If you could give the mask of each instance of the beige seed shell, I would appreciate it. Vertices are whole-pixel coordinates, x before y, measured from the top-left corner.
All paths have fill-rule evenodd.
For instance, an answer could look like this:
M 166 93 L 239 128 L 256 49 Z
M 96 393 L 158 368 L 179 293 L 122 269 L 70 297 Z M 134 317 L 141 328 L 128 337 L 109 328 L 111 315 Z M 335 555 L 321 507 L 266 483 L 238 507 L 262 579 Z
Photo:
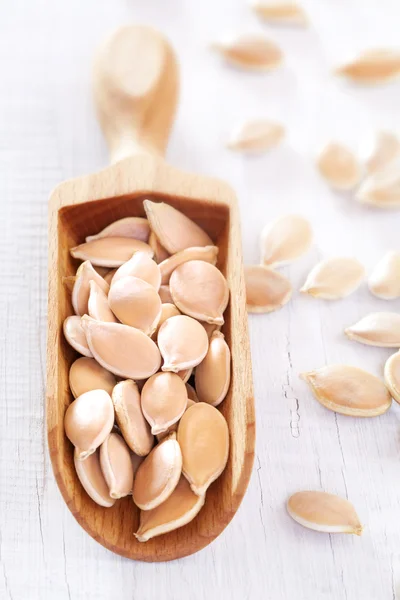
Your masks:
M 88 310 L 89 316 L 95 319 L 100 321 L 111 322 L 118 322 L 115 316 L 111 310 L 108 303 L 108 297 L 98 285 L 95 281 L 90 281 L 89 285 L 90 289 L 90 292 L 88 304 Z
M 90 282 L 95 281 L 102 291 L 106 294 L 108 294 L 109 286 L 105 280 L 99 275 L 88 260 L 81 264 L 77 271 L 75 283 L 72 292 L 71 301 L 76 315 L 81 316 L 88 313 L 88 304 L 90 293 Z
M 153 255 L 153 251 L 147 243 L 132 238 L 114 237 L 105 237 L 85 243 L 71 249 L 70 252 L 73 257 L 84 261 L 88 260 L 94 265 L 112 268 L 120 267 L 124 263 L 131 258 L 134 253 L 139 251 L 146 252 L 151 258 Z
M 384 377 L 385 383 L 390 393 L 395 401 L 400 404 L 400 350 L 394 354 L 386 361 L 384 371 Z
M 218 249 L 216 246 L 206 246 L 204 247 L 196 247 L 188 248 L 171 256 L 162 262 L 159 266 L 162 277 L 162 284 L 168 284 L 172 273 L 176 268 L 182 264 L 191 260 L 201 260 L 209 263 L 215 265 L 217 261 Z
M 182 472 L 189 481 L 192 491 L 198 495 L 203 495 L 211 483 L 217 479 L 224 469 L 228 460 L 229 448 L 229 433 L 226 421 L 222 414 L 216 408 L 203 402 L 199 402 L 190 407 L 183 415 L 178 427 L 177 439 L 181 448 L 183 460 Z
M 123 324 L 99 322 L 84 315 L 82 319 L 82 325 L 86 334 L 89 347 L 94 357 L 104 368 L 121 377 L 131 379 L 146 379 L 159 370 L 161 363 L 160 353 L 155 343 L 140 330 Z
M 127 445 L 122 437 L 116 433 L 110 433 L 103 443 L 100 448 L 100 463 L 102 472 L 110 491 L 110 496 L 116 499 L 124 497 L 128 495 L 132 492 L 133 480 L 133 468 L 131 454 Z
M 170 291 L 169 285 L 161 285 L 159 291 L 159 295 L 162 303 L 165 304 L 173 304 L 173 300 Z
M 165 303 L 161 305 L 161 315 L 156 328 L 154 332 L 151 336 L 153 340 L 157 339 L 158 332 L 162 324 L 169 318 L 173 316 L 177 316 L 181 314 L 174 304 L 170 303 Z
M 165 432 L 175 423 L 179 420 L 185 411 L 188 399 L 185 384 L 179 376 L 174 373 L 164 372 L 160 372 L 155 374 L 147 380 L 142 390 L 141 397 L 141 405 L 143 414 L 151 426 L 152 434 L 156 435 Z
M 393 160 L 400 155 L 400 139 L 392 133 L 387 131 L 381 131 L 376 134 L 374 145 L 366 161 L 366 167 L 369 174 L 375 173 L 388 165 Z
M 150 427 L 142 412 L 140 395 L 137 384 L 129 379 L 118 383 L 114 388 L 112 395 L 112 401 L 114 405 L 116 420 L 123 436 L 130 449 L 138 456 L 145 456 L 149 454 L 154 444 L 154 438 L 151 432 Z
M 400 314 L 392 312 L 377 312 L 368 315 L 344 331 L 349 339 L 368 345 L 384 347 L 391 347 L 400 348 Z
M 180 315 L 168 318 L 161 327 L 158 334 L 158 346 L 164 361 L 162 368 L 163 371 L 171 371 L 177 373 L 195 366 L 201 362 L 207 353 L 209 343 L 207 333 L 201 324 L 196 320 L 184 315 Z
M 161 315 L 161 309 L 162 303 L 159 295 L 153 286 L 138 277 L 127 276 L 112 284 L 110 290 L 108 298 L 109 305 L 112 311 L 123 324 L 142 330 L 146 335 L 151 335 L 154 331 L 157 325 Z
M 69 384 L 72 393 L 75 398 L 89 391 L 101 389 L 111 395 L 113 389 L 116 384 L 115 376 L 100 365 L 92 358 L 82 357 L 76 360 L 71 366 L 69 373 Z
M 303 286 L 300 291 L 316 298 L 320 298 L 330 300 L 334 300 L 346 297 L 352 293 L 359 287 L 365 276 L 365 271 L 363 265 L 356 259 L 349 257 L 334 257 L 319 262 L 310 272 Z
M 111 398 L 108 393 L 103 390 L 94 390 L 85 393 L 78 397 L 68 406 L 64 419 L 65 433 L 77 450 L 77 459 L 83 460 L 95 452 L 96 449 L 100 446 L 111 431 L 114 423 L 114 410 Z
M 136 505 L 143 510 L 150 510 L 165 502 L 175 489 L 179 481 L 182 470 L 182 456 L 180 446 L 176 440 L 174 433 L 156 446 L 145 459 L 137 470 L 133 486 L 133 499 Z
M 154 259 L 156 263 L 160 263 L 167 259 L 170 255 L 168 251 L 162 246 L 154 232 L 151 232 L 148 242 L 154 253 Z
M 281 0 L 283 1 L 265 0 L 256 0 L 251 3 L 251 7 L 259 18 L 271 24 L 282 25 L 299 26 L 306 27 L 308 24 L 308 18 L 302 7 L 296 2 Z
M 156 203 L 146 199 L 143 203 L 152 230 L 162 245 L 170 254 L 174 254 L 187 248 L 201 246 L 208 246 L 213 245 L 211 240 L 204 230 L 200 228 L 197 224 L 175 208 L 165 203 Z
M 91 358 L 93 355 L 88 345 L 85 333 L 82 327 L 81 317 L 73 315 L 66 318 L 63 324 L 63 330 L 65 338 L 70 345 L 78 352 L 84 356 Z
M 227 147 L 232 150 L 241 152 L 258 153 L 265 152 L 280 143 L 284 137 L 285 133 L 285 129 L 281 124 L 265 119 L 255 119 L 239 124 L 232 132 L 227 144 Z
M 374 417 L 384 413 L 391 407 L 391 398 L 383 382 L 375 376 L 359 368 L 345 365 L 329 365 L 318 370 L 300 375 L 310 386 L 317 400 L 324 406 L 330 410 L 345 415 L 359 417 Z
M 372 174 L 364 180 L 356 194 L 356 198 L 360 203 L 387 209 L 396 208 L 400 207 L 400 158 L 396 158 L 387 165 L 378 171 Z
M 273 267 L 281 266 L 289 263 L 305 254 L 310 249 L 313 238 L 313 234 L 311 226 L 308 220 L 301 216 L 294 214 L 292 215 L 288 214 L 280 217 L 271 223 L 265 226 L 261 235 L 261 263 L 266 266 Z
M 316 531 L 328 533 L 346 533 L 350 534 L 361 535 L 363 529 L 353 505 L 347 500 L 339 497 L 335 495 L 320 491 L 302 491 L 294 494 L 290 497 L 287 503 L 287 509 L 290 516 L 298 523 L 303 526 Z
M 127 217 L 118 220 L 112 223 L 101 231 L 98 234 L 86 237 L 86 242 L 107 237 L 116 237 L 131 238 L 147 242 L 150 234 L 150 227 L 147 219 L 142 217 Z
M 214 332 L 210 340 L 208 352 L 203 361 L 196 367 L 195 378 L 195 383 L 197 395 L 200 402 L 205 402 L 216 407 L 224 400 L 229 388 L 231 373 L 231 357 L 229 347 L 225 340 L 224 335 L 220 332 Z
M 233 66 L 248 70 L 263 71 L 270 71 L 275 69 L 283 63 L 283 54 L 278 45 L 261 34 L 243 34 L 223 39 L 213 44 L 212 48 L 221 54 L 226 61 Z
M 161 275 L 159 266 L 156 263 L 148 254 L 141 252 L 136 252 L 131 259 L 130 259 L 120 267 L 117 270 L 112 280 L 112 286 L 121 279 L 128 276 L 133 276 L 143 280 L 155 288 L 158 293 L 161 282 Z
M 317 166 L 321 175 L 333 189 L 344 191 L 353 189 L 359 183 L 362 176 L 362 168 L 360 163 L 355 155 L 350 149 L 343 145 L 335 142 L 328 143 L 317 158 Z
M 371 49 L 362 53 L 354 60 L 337 68 L 335 72 L 355 83 L 368 84 L 378 84 L 387 82 L 396 78 L 400 75 L 400 51 L 392 49 Z
M 182 313 L 199 320 L 220 325 L 224 324 L 223 314 L 227 306 L 229 299 L 229 289 L 226 280 L 220 271 L 213 265 L 200 260 L 192 260 L 181 265 L 174 270 L 170 279 L 170 290 L 174 303 Z
M 375 267 L 368 281 L 368 286 L 372 294 L 380 298 L 387 300 L 395 299 L 400 297 L 400 252 L 389 251 Z
M 151 510 L 142 511 L 140 515 L 140 525 L 138 530 L 135 535 L 139 542 L 145 542 L 154 537 L 174 530 L 187 524 L 195 518 L 204 504 L 206 495 L 200 496 L 195 495 L 191 490 L 189 484 L 185 478 L 181 476 L 177 486 L 167 500 L 157 507 Z
M 109 490 L 100 467 L 99 451 L 94 452 L 84 460 L 79 460 L 76 448 L 74 454 L 74 464 L 78 478 L 86 492 L 94 502 L 103 507 L 110 507 L 114 505 L 115 501 L 109 494 Z
M 292 285 L 286 277 L 270 268 L 262 265 L 254 265 L 245 267 L 246 304 L 248 313 L 268 313 L 280 309 L 290 300 L 292 293 Z
M 178 429 L 179 424 L 179 420 L 178 420 L 165 431 L 156 435 L 157 441 L 161 441 L 166 438 L 166 437 L 172 433 L 176 433 Z M 185 411 L 196 402 L 188 398 L 187 403 L 185 410 Z

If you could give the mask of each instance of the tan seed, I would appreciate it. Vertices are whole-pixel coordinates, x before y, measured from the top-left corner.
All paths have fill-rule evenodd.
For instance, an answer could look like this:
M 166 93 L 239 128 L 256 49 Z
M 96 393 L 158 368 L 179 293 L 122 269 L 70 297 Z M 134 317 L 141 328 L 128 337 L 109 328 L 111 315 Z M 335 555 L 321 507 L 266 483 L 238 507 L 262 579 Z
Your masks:
M 261 262 L 266 266 L 275 267 L 287 264 L 300 257 L 310 249 L 312 243 L 313 235 L 312 229 L 308 220 L 301 216 L 295 215 L 286 215 L 281 217 L 264 227 L 261 236 Z
M 86 242 L 88 242 L 106 237 L 116 237 L 131 238 L 147 242 L 150 234 L 150 227 L 146 218 L 138 217 L 126 217 L 128 218 L 123 218 L 112 223 L 101 231 L 98 234 L 86 237 Z
M 201 260 L 209 263 L 215 265 L 217 260 L 218 252 L 218 248 L 215 246 L 207 246 L 203 247 L 198 247 L 188 248 L 171 256 L 162 262 L 159 266 L 162 277 L 162 284 L 168 284 L 172 273 L 176 268 L 182 264 L 191 260 Z
M 317 166 L 321 174 L 331 187 L 338 190 L 351 190 L 358 184 L 362 176 L 362 170 L 361 165 L 355 155 L 350 149 L 343 145 L 335 142 L 330 142 L 321 152 L 317 160 Z
M 195 378 L 195 385 L 198 398 L 201 402 L 205 402 L 214 406 L 218 406 L 224 399 L 229 389 L 231 372 L 231 357 L 229 348 L 225 340 L 224 335 L 220 332 L 214 332 L 210 340 L 209 347 L 207 354 L 203 361 L 196 367 Z
M 391 405 L 391 398 L 383 382 L 375 376 L 359 368 L 343 365 L 330 365 L 315 371 L 301 374 L 301 378 L 309 384 L 317 400 L 325 407 L 340 414 L 359 417 L 372 417 L 380 415 L 387 411 Z
M 178 420 L 165 431 L 156 435 L 157 441 L 161 441 L 166 438 L 166 437 L 172 433 L 176 433 L 178 429 L 179 424 L 179 420 Z M 185 411 L 192 406 L 195 402 L 191 400 L 188 398 L 186 407 Z
M 152 449 L 154 442 L 154 438 L 151 432 L 150 427 L 142 412 L 140 395 L 137 384 L 130 380 L 118 382 L 112 393 L 112 399 L 114 406 L 117 423 L 126 442 L 131 450 L 138 456 L 146 456 Z
M 336 257 L 324 260 L 317 264 L 310 272 L 303 286 L 300 291 L 317 298 L 332 300 L 343 298 L 354 292 L 360 285 L 364 278 L 365 272 L 363 265 L 356 259 L 349 257 Z
M 161 275 L 159 266 L 156 263 L 148 254 L 141 252 L 136 252 L 131 259 L 130 259 L 120 267 L 117 270 L 112 280 L 112 286 L 118 281 L 128 276 L 133 276 L 143 280 L 152 286 L 158 291 L 161 283 Z
M 100 365 L 92 358 L 82 357 L 76 360 L 71 366 L 69 373 L 69 383 L 72 393 L 75 398 L 86 392 L 98 389 L 102 389 L 111 395 L 113 389 L 116 384 L 115 376 Z
M 127 445 L 122 437 L 116 433 L 110 433 L 103 443 L 100 448 L 100 463 L 102 472 L 110 491 L 110 496 L 116 499 L 124 497 L 128 495 L 132 492 L 133 480 L 133 468 L 131 454 Z
M 285 129 L 281 124 L 265 119 L 257 119 L 242 123 L 232 131 L 232 133 L 227 144 L 228 148 L 235 151 L 253 153 L 260 153 L 265 152 L 281 142 L 285 134 Z
M 170 255 L 168 251 L 162 246 L 154 232 L 151 232 L 149 239 L 149 244 L 152 249 L 154 253 L 154 259 L 156 263 L 160 263 L 167 259 Z
M 368 281 L 368 285 L 371 292 L 378 297 L 387 300 L 395 299 L 400 297 L 400 253 L 395 251 L 389 251 L 376 266 L 371 275 Z
M 360 203 L 387 209 L 396 208 L 400 207 L 400 158 L 396 158 L 387 165 L 378 171 L 372 174 L 364 180 L 356 194 L 356 198 Z
M 391 49 L 372 49 L 366 51 L 361 54 L 353 61 L 343 65 L 336 69 L 336 74 L 340 75 L 356 83 L 367 84 L 378 84 L 386 82 L 396 78 L 400 75 L 400 51 Z
M 152 434 L 156 435 L 166 431 L 181 418 L 186 408 L 188 399 L 185 384 L 179 376 L 173 373 L 163 372 L 155 374 L 147 380 L 142 390 L 141 397 L 141 405 L 144 416 L 151 426 Z
M 131 258 L 134 253 L 139 251 L 147 253 L 151 258 L 153 255 L 153 251 L 147 243 L 132 238 L 112 237 L 107 237 L 91 241 L 80 245 L 71 249 L 70 252 L 73 257 L 84 261 L 88 260 L 94 265 L 112 268 L 119 267 Z
M 400 404 L 400 351 L 398 351 L 389 358 L 386 362 L 384 370 L 384 375 L 385 383 L 389 390 L 394 400 Z
M 161 285 L 159 291 L 159 295 L 163 304 L 173 304 L 173 300 L 170 291 L 169 285 Z
M 379 312 L 377 313 L 372 313 L 363 318 L 351 327 L 345 329 L 345 333 L 349 339 L 357 341 L 367 345 L 386 347 L 391 347 L 400 348 L 400 314 L 392 312 Z
M 257 15 L 263 20 L 271 24 L 297 26 L 307 27 L 308 23 L 308 19 L 302 7 L 296 2 L 281 0 L 283 1 L 265 0 L 254 0 L 251 4 L 251 6 Z
M 400 155 L 400 139 L 395 135 L 387 131 L 380 131 L 376 136 L 374 145 L 366 161 L 367 170 L 369 174 L 374 173 L 384 168 L 394 159 Z
M 110 496 L 108 487 L 100 467 L 99 451 L 94 452 L 84 460 L 79 460 L 76 448 L 74 454 L 74 463 L 78 478 L 86 492 L 94 502 L 103 507 L 110 507 L 114 505 L 115 499 Z
M 293 494 L 289 499 L 287 505 L 287 509 L 290 516 L 301 525 L 310 529 L 321 532 L 330 533 L 344 533 L 361 535 L 363 529 L 353 505 L 347 500 L 339 497 L 335 495 L 319 491 L 304 491 Z
M 151 335 L 154 331 L 157 325 L 161 315 L 161 309 L 162 303 L 159 295 L 153 286 L 138 277 L 127 276 L 112 284 L 110 290 L 108 298 L 109 305 L 112 311 L 122 323 L 141 330 L 147 335 Z
M 277 44 L 260 34 L 245 34 L 227 38 L 213 44 L 212 48 L 221 54 L 226 61 L 233 66 L 248 70 L 265 71 L 270 71 L 275 69 L 281 65 L 283 61 L 283 55 L 281 50 Z
M 245 266 L 246 305 L 249 313 L 268 313 L 279 309 L 283 306 L 290 300 L 292 293 L 292 286 L 288 279 L 283 275 L 266 266 L 260 265 Z
M 77 316 L 70 316 L 65 319 L 63 326 L 63 330 L 65 338 L 70 345 L 78 352 L 84 356 L 89 357 L 89 358 L 93 357 L 91 350 L 89 348 L 84 330 L 83 330 L 81 321 L 81 317 Z
M 177 316 L 181 314 L 174 304 L 170 303 L 165 303 L 161 305 L 161 315 L 156 328 L 154 332 L 151 336 L 153 340 L 157 339 L 158 332 L 162 324 L 169 318 L 173 316 Z
M 98 285 L 95 281 L 90 281 L 89 288 L 90 286 L 90 293 L 88 305 L 88 312 L 90 316 L 95 319 L 100 321 L 111 322 L 118 322 L 115 316 L 111 310 L 108 303 L 108 297 Z
M 90 282 L 95 281 L 102 291 L 106 294 L 108 294 L 109 286 L 105 280 L 97 273 L 89 261 L 88 260 L 81 264 L 77 271 L 75 283 L 72 292 L 72 304 L 76 315 L 82 316 L 88 313 L 88 304 L 90 293 Z
M 162 368 L 163 371 L 171 371 L 177 373 L 180 371 L 193 367 L 200 363 L 206 355 L 208 348 L 208 337 L 202 325 L 196 320 L 184 315 L 179 315 L 167 319 L 161 327 L 158 334 L 158 345 L 164 361 Z

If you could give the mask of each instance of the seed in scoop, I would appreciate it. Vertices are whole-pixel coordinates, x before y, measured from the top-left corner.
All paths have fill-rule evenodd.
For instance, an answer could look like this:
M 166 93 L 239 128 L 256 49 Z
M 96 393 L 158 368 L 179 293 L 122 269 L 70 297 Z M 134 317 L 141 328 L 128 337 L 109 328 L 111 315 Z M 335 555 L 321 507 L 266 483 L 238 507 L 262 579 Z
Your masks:
M 95 281 L 90 281 L 90 293 L 88 305 L 88 312 L 90 316 L 95 319 L 100 321 L 111 322 L 118 322 L 115 316 L 111 310 L 108 303 L 108 297 L 98 285 Z
M 400 139 L 395 135 L 387 131 L 380 131 L 376 136 L 374 145 L 366 161 L 367 170 L 369 174 L 377 172 L 388 165 L 394 159 L 400 155 Z
M 218 248 L 215 246 L 206 246 L 202 247 L 196 247 L 188 248 L 171 256 L 162 262 L 161 262 L 159 266 L 162 278 L 161 284 L 168 284 L 172 273 L 176 268 L 182 264 L 191 260 L 201 260 L 209 263 L 215 265 L 217 260 L 218 252 Z
M 199 402 L 199 399 L 197 395 L 196 391 L 192 385 L 188 383 L 185 383 L 188 397 L 188 403 L 189 401 L 189 400 L 196 403 Z
M 226 421 L 222 414 L 216 408 L 203 402 L 199 402 L 190 407 L 181 418 L 178 428 L 177 438 L 182 452 L 183 462 L 182 470 L 194 493 L 198 495 L 203 495 L 211 483 L 217 479 L 224 469 L 228 460 L 229 448 L 229 433 Z
M 72 293 L 71 301 L 76 315 L 82 316 L 88 313 L 88 304 L 90 293 L 90 282 L 95 281 L 102 291 L 106 294 L 108 294 L 109 286 L 105 280 L 99 275 L 88 260 L 81 264 L 76 273 L 76 278 Z
M 398 351 L 389 358 L 386 362 L 384 370 L 384 375 L 385 383 L 389 390 L 394 400 L 400 404 L 400 351 Z
M 347 500 L 339 497 L 335 495 L 319 491 L 304 491 L 293 494 L 289 499 L 287 503 L 287 509 L 289 514 L 296 522 L 305 527 L 316 531 L 328 533 L 344 533 L 361 535 L 363 529 L 353 505 Z
M 381 48 L 377 49 L 371 49 L 364 52 L 353 61 L 346 64 L 336 69 L 335 73 L 342 76 L 356 83 L 367 84 L 378 84 L 386 82 L 396 78 L 400 75 L 400 51 L 388 48 Z
M 116 433 L 110 433 L 103 443 L 100 448 L 100 463 L 102 472 L 110 491 L 110 496 L 116 499 L 124 497 L 132 492 L 133 480 L 133 468 L 131 454 L 127 445 L 122 437 Z
M 281 142 L 285 134 L 284 128 L 281 124 L 265 119 L 257 119 L 242 123 L 234 129 L 227 144 L 228 148 L 237 152 L 256 153 L 266 152 Z
M 133 276 L 143 280 L 152 286 L 158 291 L 161 283 L 161 275 L 159 266 L 156 263 L 148 254 L 141 252 L 136 252 L 131 259 L 130 259 L 117 270 L 112 281 L 112 286 L 121 279 L 128 276 Z
M 212 48 L 221 54 L 222 57 L 230 64 L 241 69 L 259 71 L 269 71 L 275 69 L 280 66 L 283 60 L 283 55 L 281 50 L 276 43 L 259 34 L 245 34 L 239 36 L 229 37 L 213 44 Z
M 99 389 L 87 392 L 75 399 L 69 406 L 65 414 L 64 424 L 66 434 L 68 438 L 76 448 L 76 455 L 78 460 L 83 460 L 95 452 L 96 449 L 100 446 L 111 431 L 114 423 L 114 410 L 111 398 L 107 392 Z
M 297 26 L 301 26 L 306 27 L 308 24 L 308 19 L 302 7 L 294 1 L 289 1 L 281 0 L 277 1 L 263 0 L 256 0 L 251 3 L 251 6 L 257 15 L 261 19 L 271 24 Z
M 230 383 L 231 369 L 230 365 L 231 359 L 230 351 L 223 334 L 220 332 L 215 332 L 211 338 L 207 354 L 203 361 L 197 366 L 195 374 L 195 382 L 197 395 L 200 402 L 205 402 L 214 406 L 218 406 L 224 399 L 228 391 Z
M 179 421 L 177 421 L 172 425 L 165 431 L 156 435 L 157 441 L 161 441 L 166 438 L 166 437 L 172 433 L 177 432 L 179 424 Z M 191 400 L 188 397 L 187 404 L 185 410 L 185 411 L 192 406 L 195 402 Z
M 154 287 L 145 281 L 137 277 L 127 276 L 112 284 L 110 290 L 108 298 L 109 305 L 112 311 L 122 323 L 141 330 L 147 335 L 151 335 L 154 331 L 157 325 L 161 315 L 161 299 Z
M 181 378 L 174 373 L 160 372 L 149 378 L 142 389 L 141 398 L 141 403 L 142 411 L 147 421 L 150 423 L 152 434 L 156 435 L 168 430 L 168 428 L 180 419 L 186 408 L 188 399 L 185 385 Z
M 229 290 L 226 280 L 220 271 L 214 265 L 198 260 L 192 260 L 181 265 L 174 270 L 170 279 L 170 289 L 174 304 L 178 307 L 181 312 L 199 320 L 220 325 L 224 323 L 223 315 L 229 300 Z
M 185 315 L 171 317 L 164 322 L 159 331 L 158 336 L 158 345 L 164 361 L 162 368 L 163 371 L 169 371 L 178 372 L 195 366 L 201 362 L 207 353 L 209 343 L 207 333 L 201 324 L 194 319 Z
M 118 269 L 110 269 L 106 275 L 104 277 L 105 281 L 110 285 L 111 285 L 112 280 L 117 270 Z
M 337 257 L 324 260 L 319 263 L 312 269 L 307 277 L 306 281 L 300 291 L 317 298 L 332 300 L 344 298 L 354 292 L 360 285 L 365 275 L 365 271 L 363 265 L 356 259 L 349 257 Z
M 173 304 L 173 300 L 170 291 L 169 285 L 161 285 L 159 291 L 159 295 L 161 299 L 161 302 L 164 304 L 168 303 L 169 304 Z
M 143 205 L 152 230 L 162 245 L 170 254 L 174 254 L 187 248 L 199 246 L 208 246 L 213 245 L 212 241 L 205 231 L 185 215 L 173 207 L 165 203 L 158 203 L 148 200 L 144 200 Z
M 140 525 L 138 530 L 135 535 L 139 542 L 145 542 L 154 537 L 174 530 L 185 525 L 195 518 L 204 504 L 205 500 L 205 495 L 199 496 L 193 493 L 186 479 L 182 475 L 177 485 L 167 500 L 157 507 L 151 510 L 142 511 L 140 515 Z
M 289 263 L 305 254 L 311 247 L 313 236 L 312 228 L 308 220 L 298 215 L 286 215 L 281 217 L 264 227 L 261 236 L 261 261 L 263 265 L 271 267 L 281 266 Z
M 92 500 L 102 507 L 110 507 L 114 505 L 115 499 L 110 496 L 108 487 L 100 467 L 99 451 L 94 452 L 84 460 L 79 459 L 78 456 L 77 449 L 74 450 L 74 463 L 77 475 L 83 487 Z
M 340 414 L 359 417 L 371 417 L 378 416 L 384 413 L 390 408 L 392 400 L 383 382 L 375 376 L 359 368 L 343 365 L 329 365 L 318 370 L 299 375 L 308 383 L 317 400 L 325 407 Z
M 153 251 L 147 243 L 132 238 L 114 237 L 105 237 L 85 243 L 71 249 L 70 252 L 73 257 L 84 261 L 88 260 L 94 265 L 112 268 L 119 267 L 131 258 L 134 253 L 139 251 L 147 253 L 151 258 L 153 255 Z
M 86 335 L 89 347 L 95 359 L 106 369 L 118 376 L 129 379 L 146 379 L 159 370 L 161 363 L 160 353 L 156 345 L 148 336 L 138 329 L 119 323 L 109 323 L 97 321 L 85 315 L 82 319 L 82 326 Z
M 177 316 L 181 314 L 174 304 L 170 303 L 163 303 L 161 307 L 161 315 L 159 321 L 155 330 L 151 337 L 155 341 L 157 338 L 158 332 L 162 324 L 169 318 L 173 316 Z
M 108 237 L 114 237 L 131 238 L 147 242 L 150 234 L 150 227 L 147 219 L 142 217 L 126 217 L 128 218 L 123 218 L 112 223 L 101 231 L 98 234 L 86 237 L 86 243 L 97 239 Z
M 395 251 L 389 251 L 376 266 L 371 275 L 368 281 L 368 286 L 372 294 L 380 298 L 387 300 L 395 299 L 400 297 L 400 253 Z
M 379 312 L 377 313 L 372 313 L 363 318 L 355 324 L 345 330 L 345 333 L 349 339 L 357 341 L 361 343 L 374 346 L 400 348 L 400 314 L 392 312 Z
M 143 510 L 150 510 L 165 502 L 175 489 L 180 479 L 182 468 L 182 456 L 180 447 L 175 438 L 175 434 L 173 434 L 161 442 L 154 448 L 139 467 L 136 474 L 133 486 L 133 499 L 136 505 Z
M 116 380 L 114 375 L 105 369 L 92 358 L 80 357 L 71 366 L 69 373 L 69 383 L 72 393 L 75 398 L 89 391 L 100 389 L 104 390 L 111 395 L 113 389 L 116 384 Z
M 360 203 L 387 209 L 400 207 L 400 158 L 398 157 L 387 165 L 365 179 L 359 188 L 356 194 L 356 198 Z
M 245 265 L 245 272 L 246 300 L 247 311 L 250 313 L 268 313 L 280 309 L 290 300 L 292 293 L 292 285 L 286 277 L 270 268 L 262 265 L 255 265 L 249 266 Z
M 138 456 L 144 456 L 148 455 L 152 448 L 154 443 L 154 438 L 151 432 L 150 427 L 142 412 L 140 395 L 137 384 L 129 379 L 118 383 L 113 390 L 112 395 L 112 399 L 114 406 L 117 423 L 126 442 L 131 450 Z
M 81 317 L 73 315 L 66 318 L 63 325 L 63 329 L 64 335 L 68 343 L 78 352 L 83 355 L 87 357 L 94 357 L 87 343 L 87 339 L 84 331 L 82 327 Z
M 154 259 L 157 264 L 165 260 L 170 256 L 169 252 L 163 247 L 154 233 L 155 232 L 151 232 L 148 242 L 154 253 Z

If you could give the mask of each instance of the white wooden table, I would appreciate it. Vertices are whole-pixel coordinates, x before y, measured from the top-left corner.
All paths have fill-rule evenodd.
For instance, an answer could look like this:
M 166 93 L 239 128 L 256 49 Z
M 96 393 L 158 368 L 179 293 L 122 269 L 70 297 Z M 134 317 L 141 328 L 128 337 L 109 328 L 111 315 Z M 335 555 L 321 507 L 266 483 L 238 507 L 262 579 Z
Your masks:
M 11 0 L 0 2 L 0 255 L 1 259 L 0 334 L 0 598 L 6 600 L 155 600 L 206 599 L 259 600 L 392 600 L 400 597 L 400 465 L 399 406 L 377 419 L 350 419 L 327 411 L 315 401 L 297 373 L 331 362 L 346 362 L 380 374 L 389 350 L 364 347 L 346 340 L 341 330 L 371 310 L 400 309 L 400 301 L 387 304 L 372 297 L 365 286 L 347 300 L 328 303 L 294 295 L 293 301 L 279 313 L 250 318 L 257 415 L 257 455 L 249 490 L 235 519 L 218 540 L 198 554 L 166 565 L 132 563 L 105 550 L 82 531 L 64 505 L 53 478 L 46 446 L 44 422 L 47 249 L 46 222 L 48 193 L 58 181 L 95 170 L 107 162 L 107 152 L 94 116 L 89 88 L 91 54 L 102 37 L 119 24 L 136 21 L 153 24 L 168 33 L 180 57 L 182 68 L 182 99 L 168 154 L 169 161 L 183 168 L 220 176 L 235 185 L 241 206 L 245 260 L 258 260 L 258 235 L 263 224 L 282 213 L 296 211 L 310 217 L 315 229 L 316 245 L 306 257 L 284 271 L 298 289 L 310 267 L 323 255 L 356 254 L 370 269 L 388 248 L 399 248 L 399 213 L 382 213 L 359 207 L 352 198 L 331 193 L 313 168 L 313 156 L 321 143 L 336 137 L 358 148 L 375 129 L 400 127 L 400 83 L 381 88 L 354 90 L 330 76 L 332 65 L 364 47 L 398 44 L 400 21 L 398 0 L 304 0 L 315 27 L 307 31 L 269 28 L 258 23 L 243 0 L 146 0 Z M 323 489 L 349 497 L 366 526 L 363 537 L 316 534 L 293 523 L 284 510 L 289 493 L 309 488 Z M 287 65 L 271 75 L 253 75 L 229 70 L 206 48 L 209 42 L 228 30 L 264 31 L 283 46 Z M 286 142 L 267 156 L 252 159 L 230 154 L 223 145 L 230 128 L 242 117 L 263 115 L 283 121 L 289 130 Z

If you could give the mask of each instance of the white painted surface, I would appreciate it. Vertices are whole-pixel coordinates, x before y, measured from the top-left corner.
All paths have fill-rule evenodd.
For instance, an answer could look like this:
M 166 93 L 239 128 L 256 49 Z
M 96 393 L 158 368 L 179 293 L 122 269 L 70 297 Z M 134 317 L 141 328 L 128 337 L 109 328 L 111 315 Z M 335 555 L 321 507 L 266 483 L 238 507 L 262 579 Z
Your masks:
M 50 190 L 58 181 L 95 170 L 107 162 L 107 154 L 92 108 L 89 85 L 91 53 L 105 34 L 119 24 L 137 21 L 151 23 L 165 31 L 173 41 L 182 62 L 182 101 L 167 157 L 175 165 L 228 179 L 237 189 L 243 218 L 244 259 L 258 260 L 257 236 L 264 222 L 286 211 L 297 211 L 309 216 L 315 228 L 316 244 L 308 256 L 285 270 L 297 289 L 319 257 L 340 253 L 356 254 L 370 268 L 391 247 L 399 249 L 399 213 L 373 211 L 360 207 L 350 198 L 331 193 L 314 170 L 312 157 L 321 142 L 335 136 L 357 146 L 378 127 L 400 128 L 400 84 L 356 91 L 331 77 L 329 67 L 362 47 L 399 43 L 400 10 L 397 0 L 311 0 L 305 2 L 315 26 L 310 31 L 269 28 L 257 22 L 244 1 L 124 0 L 4 0 L 0 5 L 0 252 L 2 268 L 0 303 L 0 598 L 7 600 L 209 599 L 334 600 L 391 600 L 400 596 L 400 549 L 399 406 L 378 419 L 364 420 L 336 416 L 318 405 L 297 373 L 339 360 L 380 374 L 389 351 L 349 343 L 342 334 L 343 327 L 373 310 L 399 309 L 400 302 L 386 303 L 373 298 L 364 287 L 344 302 L 320 302 L 295 294 L 292 302 L 280 313 L 250 318 L 257 411 L 257 458 L 248 493 L 233 523 L 211 546 L 193 557 L 167 564 L 132 563 L 106 551 L 83 532 L 66 509 L 53 479 L 44 437 L 45 338 L 46 320 L 46 202 Z M 324 535 L 302 529 L 286 515 L 284 503 L 290 492 L 308 488 L 324 489 L 349 497 L 366 526 L 363 537 Z M 284 47 L 287 66 L 270 75 L 252 75 L 228 69 L 206 47 L 216 36 L 230 30 L 264 31 Z M 222 144 L 236 120 L 253 115 L 279 118 L 289 130 L 286 143 L 266 156 L 250 160 L 227 152 Z

